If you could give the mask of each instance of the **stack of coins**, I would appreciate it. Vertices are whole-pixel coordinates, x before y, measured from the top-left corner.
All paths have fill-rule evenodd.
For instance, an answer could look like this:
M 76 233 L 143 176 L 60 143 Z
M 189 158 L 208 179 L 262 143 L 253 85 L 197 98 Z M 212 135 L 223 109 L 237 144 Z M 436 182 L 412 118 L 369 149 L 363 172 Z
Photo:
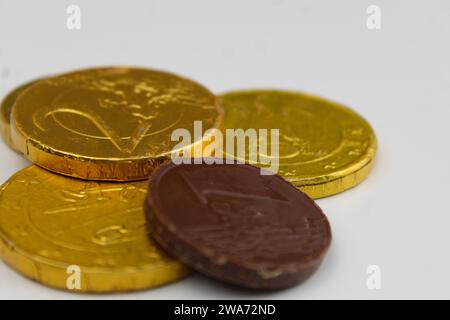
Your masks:
M 113 292 L 146 289 L 181 279 L 194 269 L 216 279 L 241 286 L 262 289 L 276 289 L 291 286 L 305 279 L 318 268 L 331 243 L 331 230 L 327 218 L 311 198 L 320 198 L 341 192 L 358 184 L 369 174 L 376 151 L 376 137 L 367 122 L 348 108 L 316 97 L 293 92 L 274 90 L 238 91 L 216 96 L 200 84 L 170 73 L 140 68 L 110 67 L 83 70 L 45 78 L 28 83 L 11 92 L 1 103 L 1 132 L 6 143 L 35 164 L 13 175 L 0 189 L 0 255 L 6 263 L 24 275 L 48 286 L 82 292 Z M 257 161 L 249 164 L 235 156 L 233 161 L 222 164 L 210 164 L 205 159 L 192 165 L 171 163 L 171 155 L 178 147 L 171 134 L 180 127 L 195 137 L 188 146 L 189 150 L 204 145 L 206 139 L 195 132 L 195 123 L 201 121 L 203 130 L 250 129 L 278 129 L 280 140 L 276 142 L 279 149 L 279 175 L 260 174 L 264 164 Z

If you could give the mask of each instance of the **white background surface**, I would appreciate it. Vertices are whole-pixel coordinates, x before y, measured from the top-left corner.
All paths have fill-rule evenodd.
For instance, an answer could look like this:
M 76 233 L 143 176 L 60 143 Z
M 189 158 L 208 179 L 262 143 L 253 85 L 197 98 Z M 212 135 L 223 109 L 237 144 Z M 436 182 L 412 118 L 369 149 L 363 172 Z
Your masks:
M 0 97 L 21 83 L 42 76 L 88 66 L 123 64 L 152 67 L 176 72 L 201 82 L 217 93 L 237 88 L 274 87 L 312 92 L 349 105 L 371 122 L 379 139 L 379 150 L 372 174 L 363 184 L 347 192 L 317 201 L 330 219 L 334 235 L 331 249 L 320 270 L 304 284 L 279 292 L 253 293 L 220 284 L 198 275 L 165 287 L 131 294 L 109 295 L 79 295 L 50 289 L 26 279 L 0 262 L 0 298 L 113 298 L 161 299 L 230 298 L 301 299 L 334 298 L 450 298 L 450 210 L 448 206 L 450 171 L 450 2 L 445 0 L 412 1 L 386 0 L 319 1 L 269 0 L 110 1 L 36 1 L 0 0 Z M 29 163 L 0 142 L 0 183 Z M 66 27 L 66 8 L 71 3 L 81 7 L 82 29 L 70 32 Z M 381 267 L 381 290 L 369 291 L 366 286 L 366 267 L 373 264 Z M 371 4 L 379 5 L 382 11 L 381 31 L 368 30 L 366 8 Z

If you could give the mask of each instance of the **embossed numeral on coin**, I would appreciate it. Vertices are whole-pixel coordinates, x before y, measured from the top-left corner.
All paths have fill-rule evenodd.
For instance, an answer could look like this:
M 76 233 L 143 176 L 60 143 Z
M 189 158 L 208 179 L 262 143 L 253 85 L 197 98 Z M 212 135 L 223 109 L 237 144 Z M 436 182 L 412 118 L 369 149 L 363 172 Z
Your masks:
M 128 139 L 124 139 L 97 114 L 87 111 L 82 111 L 69 108 L 59 108 L 49 109 L 43 108 L 36 112 L 33 117 L 35 125 L 43 131 L 46 131 L 44 123 L 45 119 L 51 116 L 56 123 L 70 131 L 74 132 L 75 129 L 67 127 L 61 124 L 57 117 L 57 114 L 73 114 L 84 118 L 91 122 L 104 136 L 107 139 L 121 152 L 125 154 L 129 154 L 133 152 L 151 127 L 151 121 L 153 117 L 148 117 L 140 122 Z M 89 136 L 82 132 L 78 131 L 77 132 L 80 136 Z
M 251 212 L 257 215 L 261 215 L 263 210 L 264 206 L 270 205 L 276 203 L 279 208 L 289 208 L 290 204 L 286 199 L 280 198 L 280 199 L 272 197 L 247 194 L 241 192 L 224 190 L 209 188 L 205 188 L 201 189 L 200 187 L 195 185 L 195 178 L 189 177 L 187 173 L 181 171 L 180 175 L 189 188 L 196 196 L 196 197 L 201 203 L 209 205 L 214 212 L 218 214 L 240 213 L 243 214 Z

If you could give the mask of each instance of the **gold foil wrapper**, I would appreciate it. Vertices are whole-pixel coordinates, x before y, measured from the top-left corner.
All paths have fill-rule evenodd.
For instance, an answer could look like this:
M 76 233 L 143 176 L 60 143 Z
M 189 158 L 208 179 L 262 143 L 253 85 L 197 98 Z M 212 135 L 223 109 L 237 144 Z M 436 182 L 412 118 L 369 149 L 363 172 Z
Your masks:
M 11 123 L 11 139 L 13 146 L 24 154 L 29 160 L 46 169 L 69 176 L 91 180 L 133 181 L 146 179 L 157 165 L 169 158 L 178 141 L 171 141 L 172 130 L 183 128 L 191 132 L 195 121 L 202 121 L 204 130 L 220 127 L 222 120 L 222 110 L 215 96 L 204 87 L 190 80 L 168 73 L 146 69 L 128 68 L 100 68 L 79 71 L 45 79 L 40 81 L 21 94 L 17 99 L 12 110 Z
M 376 137 L 370 125 L 359 115 L 345 106 L 311 95 L 293 92 L 277 90 L 254 90 L 252 91 L 237 91 L 223 94 L 219 97 L 225 113 L 224 124 L 225 128 L 260 129 L 279 129 L 279 174 L 313 198 L 319 198 L 329 196 L 346 190 L 358 184 L 366 178 L 371 170 L 377 147 Z M 262 166 L 257 161 L 255 165 Z
M 124 183 L 117 183 L 86 181 L 65 177 L 51 173 L 36 166 L 31 166 L 13 175 L 0 189 L 0 251 L 2 259 L 13 268 L 28 277 L 48 286 L 79 292 L 110 292 L 139 290 L 162 285 L 184 277 L 190 272 L 182 263 L 167 256 L 149 236 L 143 209 L 143 205 L 147 192 L 147 181 Z M 79 269 L 79 288 L 69 287 L 70 271 L 74 266 Z

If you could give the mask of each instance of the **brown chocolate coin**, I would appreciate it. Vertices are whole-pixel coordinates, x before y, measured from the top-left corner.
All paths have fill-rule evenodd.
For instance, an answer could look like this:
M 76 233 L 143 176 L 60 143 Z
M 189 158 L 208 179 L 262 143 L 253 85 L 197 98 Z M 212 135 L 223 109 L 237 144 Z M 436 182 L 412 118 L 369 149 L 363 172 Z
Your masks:
M 300 282 L 308 277 L 318 268 L 328 249 L 331 241 L 331 232 L 329 223 L 322 211 L 309 197 L 278 175 L 261 175 L 261 169 L 248 165 L 238 163 L 226 164 L 179 164 L 167 163 L 159 167 L 152 175 L 146 210 L 152 235 L 167 252 L 203 274 L 229 283 L 245 287 L 261 289 L 276 289 L 288 287 Z

